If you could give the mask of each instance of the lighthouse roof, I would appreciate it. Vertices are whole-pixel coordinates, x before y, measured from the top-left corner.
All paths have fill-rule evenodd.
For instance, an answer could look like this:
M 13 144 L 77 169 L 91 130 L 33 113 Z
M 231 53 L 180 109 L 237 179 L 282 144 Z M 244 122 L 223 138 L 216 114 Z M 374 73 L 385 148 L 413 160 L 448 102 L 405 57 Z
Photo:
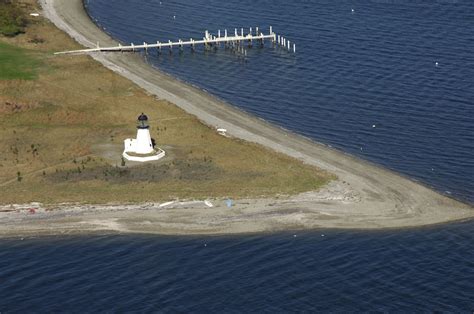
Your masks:
M 147 121 L 148 119 L 148 117 L 143 113 L 138 117 L 138 121 Z

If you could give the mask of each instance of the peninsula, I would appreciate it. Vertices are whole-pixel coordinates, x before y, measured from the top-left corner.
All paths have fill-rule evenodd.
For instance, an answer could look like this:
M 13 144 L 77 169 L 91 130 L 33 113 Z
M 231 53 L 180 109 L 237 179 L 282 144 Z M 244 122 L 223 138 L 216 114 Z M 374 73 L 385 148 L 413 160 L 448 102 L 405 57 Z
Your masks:
M 172 234 L 228 234 L 256 232 L 271 232 L 294 229 L 340 228 L 377 229 L 420 226 L 473 218 L 473 207 L 454 200 L 400 175 L 270 124 L 235 108 L 205 92 L 174 79 L 148 65 L 137 53 L 94 53 L 89 56 L 53 56 L 53 52 L 95 46 L 97 42 L 111 46 L 118 44 L 92 22 L 85 11 L 81 0 L 40 0 L 41 10 L 34 1 L 25 1 L 26 7 L 31 10 L 38 9 L 41 13 L 23 35 L 2 39 L 0 44 L 27 54 L 37 72 L 37 79 L 24 81 L 0 80 L 1 149 L 9 154 L 2 156 L 0 171 L 0 236 L 22 236 L 44 234 L 72 234 L 98 232 L 110 232 Z M 123 165 L 120 159 L 123 139 L 129 134 L 137 113 L 147 112 L 152 120 L 160 143 L 167 152 L 167 157 L 151 166 Z M 217 134 L 215 127 L 225 128 L 230 138 Z

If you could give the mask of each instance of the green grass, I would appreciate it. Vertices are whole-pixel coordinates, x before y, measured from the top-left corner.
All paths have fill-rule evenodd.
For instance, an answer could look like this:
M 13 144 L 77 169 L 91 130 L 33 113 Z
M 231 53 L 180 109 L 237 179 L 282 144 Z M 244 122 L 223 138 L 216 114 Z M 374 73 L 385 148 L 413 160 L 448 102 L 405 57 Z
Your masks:
M 36 71 L 39 63 L 37 59 L 30 53 L 27 50 L 19 48 L 0 42 L 0 80 L 9 80 L 16 79 L 31 80 L 36 78 Z

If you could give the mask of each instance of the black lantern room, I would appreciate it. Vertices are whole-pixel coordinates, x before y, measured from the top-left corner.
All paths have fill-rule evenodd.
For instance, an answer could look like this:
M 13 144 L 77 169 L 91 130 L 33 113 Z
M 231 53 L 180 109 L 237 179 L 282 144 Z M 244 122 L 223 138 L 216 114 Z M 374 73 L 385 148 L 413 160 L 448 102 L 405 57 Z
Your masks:
M 138 117 L 137 122 L 137 128 L 140 129 L 147 129 L 149 128 L 148 121 L 148 117 L 143 113 Z

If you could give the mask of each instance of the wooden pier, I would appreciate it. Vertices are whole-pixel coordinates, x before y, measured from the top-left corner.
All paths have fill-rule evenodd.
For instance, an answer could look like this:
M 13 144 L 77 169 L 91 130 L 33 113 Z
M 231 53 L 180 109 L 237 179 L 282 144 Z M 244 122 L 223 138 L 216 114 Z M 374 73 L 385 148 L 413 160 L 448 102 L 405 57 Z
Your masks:
M 281 47 L 291 52 L 296 53 L 296 45 L 288 40 L 284 37 L 273 32 L 271 25 L 268 35 L 260 32 L 258 26 L 254 29 L 250 28 L 248 33 L 244 35 L 244 30 L 242 27 L 239 34 L 238 29 L 234 29 L 234 34 L 229 35 L 226 28 L 222 33 L 219 29 L 216 36 L 207 31 L 202 39 L 191 39 L 184 41 L 180 39 L 177 41 L 162 42 L 137 44 L 132 43 L 126 46 L 121 44 L 111 47 L 101 47 L 97 42 L 97 47 L 88 49 L 58 52 L 54 53 L 57 55 L 64 54 L 75 54 L 101 52 L 126 52 L 145 51 L 147 54 L 149 49 L 155 48 L 159 53 L 164 48 L 168 48 L 171 53 L 173 48 L 177 46 L 180 50 L 184 50 L 184 46 L 188 46 L 194 51 L 197 45 L 203 45 L 207 49 L 212 47 L 217 48 L 223 43 L 228 47 L 238 47 L 246 56 L 246 52 L 243 48 L 246 42 L 250 48 L 254 41 L 263 46 L 265 40 L 271 40 L 272 43 Z

